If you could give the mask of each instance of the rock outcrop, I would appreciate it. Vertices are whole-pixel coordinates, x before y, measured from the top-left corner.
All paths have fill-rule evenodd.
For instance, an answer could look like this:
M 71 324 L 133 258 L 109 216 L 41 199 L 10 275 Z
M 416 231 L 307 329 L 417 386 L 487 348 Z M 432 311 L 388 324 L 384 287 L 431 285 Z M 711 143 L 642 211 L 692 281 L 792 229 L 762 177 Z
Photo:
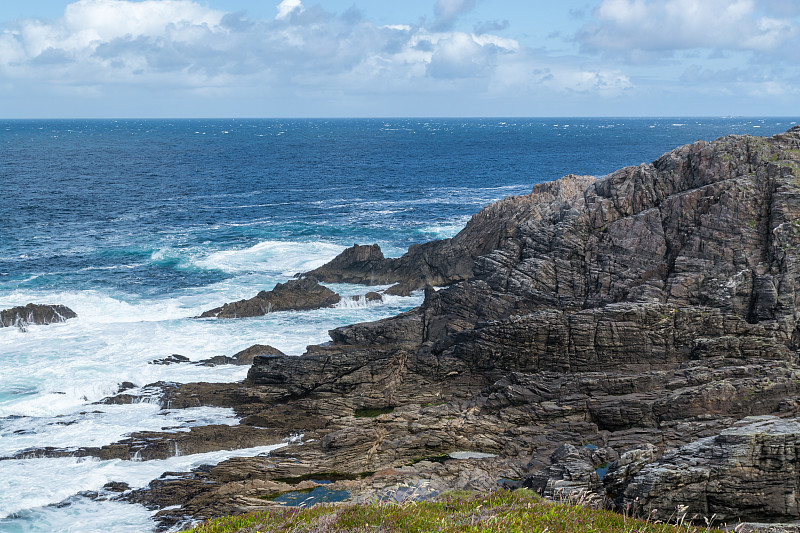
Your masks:
M 622 169 L 598 180 L 573 176 L 535 187 L 531 195 L 506 199 L 484 209 L 455 238 L 414 247 L 400 259 L 385 259 L 376 247 L 354 247 L 311 274 L 323 280 L 427 287 L 423 305 L 393 318 L 334 329 L 329 344 L 310 347 L 302 357 L 256 357 L 244 384 L 171 386 L 163 397 L 173 405 L 231 405 L 246 425 L 270 429 L 282 437 L 301 429 L 305 442 L 291 444 L 266 459 L 226 461 L 207 474 L 189 473 L 167 481 L 190 496 L 179 513 L 199 518 L 260 508 L 258 484 L 336 471 L 365 477 L 362 485 L 350 487 L 356 500 L 401 482 L 413 485 L 435 479 L 438 487 L 487 486 L 486 479 L 514 478 L 547 494 L 574 489 L 607 494 L 621 510 L 633 504 L 673 511 L 669 506 L 688 505 L 700 515 L 710 512 L 729 520 L 776 522 L 796 520 L 799 496 L 795 454 L 800 408 L 800 126 L 769 139 L 739 135 L 680 147 L 648 165 Z M 154 508 L 177 504 L 164 495 L 164 482 L 136 495 Z M 495 454 L 477 465 L 441 456 L 460 450 Z
M 65 322 L 66 320 L 77 317 L 77 314 L 68 307 L 61 305 L 47 305 L 30 303 L 25 306 L 20 306 L 0 311 L 0 327 L 17 327 L 24 330 L 28 325 L 45 325 L 53 323 Z
M 443 286 L 473 277 L 473 264 L 476 258 L 503 246 L 523 222 L 538 219 L 541 205 L 557 199 L 565 199 L 581 194 L 588 185 L 595 181 L 595 177 L 570 175 L 553 182 L 536 185 L 532 195 L 506 198 L 488 206 L 472 217 L 464 229 L 452 238 L 411 246 L 406 254 L 398 258 L 385 258 L 378 245 L 354 245 L 326 264 L 305 274 L 329 283 L 353 283 L 370 285 L 400 284 L 403 290 L 389 292 L 402 295 L 427 286 Z
M 262 316 L 271 312 L 295 310 L 308 310 L 334 306 L 341 300 L 340 296 L 326 287 L 319 284 L 317 280 L 311 277 L 305 277 L 301 279 L 290 280 L 285 283 L 279 283 L 270 291 L 261 291 L 253 298 L 225 304 L 220 307 L 202 313 L 201 318 L 240 318 Z

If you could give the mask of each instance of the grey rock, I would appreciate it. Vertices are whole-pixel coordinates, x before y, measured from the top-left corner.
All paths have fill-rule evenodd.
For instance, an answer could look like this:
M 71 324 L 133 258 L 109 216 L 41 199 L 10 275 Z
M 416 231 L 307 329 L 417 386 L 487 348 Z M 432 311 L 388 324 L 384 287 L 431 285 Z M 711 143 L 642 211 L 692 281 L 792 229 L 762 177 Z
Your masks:
M 721 521 L 746 521 L 750 522 L 793 521 L 800 517 L 797 493 L 800 479 L 796 450 L 800 444 L 800 420 L 765 416 L 744 419 L 715 436 L 698 440 L 674 450 L 667 451 L 660 460 L 644 466 L 628 483 L 621 497 L 620 506 L 632 508 L 660 519 L 670 518 L 679 508 L 689 516 L 710 517 L 714 515 Z
M 53 323 L 65 322 L 66 320 L 77 317 L 76 313 L 67 307 L 62 305 L 49 305 L 28 303 L 26 306 L 20 306 L 0 311 L 0 327 L 17 327 L 24 330 L 29 325 L 45 325 Z

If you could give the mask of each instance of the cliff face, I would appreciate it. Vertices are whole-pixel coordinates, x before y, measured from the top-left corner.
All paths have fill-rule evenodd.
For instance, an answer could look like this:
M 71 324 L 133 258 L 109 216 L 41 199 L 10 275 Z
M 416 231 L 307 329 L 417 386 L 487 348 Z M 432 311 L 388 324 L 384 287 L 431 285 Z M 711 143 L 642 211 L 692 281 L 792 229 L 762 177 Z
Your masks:
M 800 127 L 772 138 L 733 137 L 681 147 L 648 165 L 625 168 L 597 181 L 573 176 L 538 186 L 531 195 L 507 199 L 484 210 L 453 240 L 429 244 L 430 249 L 453 251 L 465 241 L 477 252 L 469 280 L 464 268 L 437 266 L 440 280 L 457 282 L 439 291 L 427 290 L 424 305 L 399 317 L 332 330 L 333 345 L 296 359 L 257 359 L 249 374 L 250 385 L 290 389 L 295 398 L 337 397 L 337 408 L 434 403 L 461 399 L 467 403 L 459 412 L 477 414 L 466 429 L 427 422 L 435 446 L 416 450 L 482 446 L 505 456 L 530 454 L 534 464 L 548 465 L 550 452 L 561 442 L 600 442 L 620 454 L 632 445 L 651 442 L 661 451 L 721 432 L 734 421 L 751 415 L 797 415 L 798 292 L 800 271 Z M 727 504 L 696 509 L 728 518 L 777 519 Z M 392 264 L 423 273 L 433 263 L 413 249 Z M 408 438 L 388 433 L 377 450 L 402 449 Z M 363 467 L 372 469 L 391 465 L 372 458 Z M 345 273 L 347 264 L 332 265 Z
M 251 462 L 239 477 L 228 464 L 186 481 L 204 496 L 180 511 L 203 517 L 211 513 L 208 500 L 222 501 L 237 478 L 239 498 L 257 497 L 259 488 L 241 480 L 334 471 L 376 472 L 351 490 L 364 491 L 422 479 L 439 488 L 493 488 L 500 477 L 521 477 L 523 483 L 554 495 L 560 488 L 605 493 L 621 507 L 653 507 L 659 519 L 674 515 L 676 505 L 688 505 L 688 512 L 727 520 L 786 521 L 800 519 L 796 445 L 800 438 L 797 422 L 800 388 L 798 309 L 800 275 L 800 126 L 769 139 L 739 135 L 677 148 L 649 165 L 625 168 L 599 180 L 575 176 L 536 186 L 531 195 L 506 199 L 482 210 L 456 238 L 413 247 L 399 259 L 384 259 L 378 247 L 354 247 L 311 274 L 322 281 L 346 281 L 370 284 L 401 282 L 408 287 L 449 285 L 439 291 L 427 287 L 423 305 L 399 317 L 332 330 L 332 344 L 310 348 L 303 357 L 256 357 L 243 390 L 237 387 L 235 405 L 245 424 L 282 431 L 303 431 L 315 441 L 276 452 L 263 468 Z M 497 458 L 402 468 L 409 460 L 459 450 L 492 452 Z M 192 387 L 170 393 L 172 405 L 203 403 Z M 395 409 L 373 419 L 355 416 L 361 408 Z M 737 505 L 737 491 L 759 495 Z M 607 477 L 594 469 L 610 462 Z M 249 508 L 233 502 L 225 511 Z
M 473 249 L 499 247 L 473 261 L 474 277 L 439 291 L 428 290 L 422 307 L 396 318 L 332 330 L 335 351 L 406 349 L 412 352 L 405 369 L 435 383 L 450 382 L 441 375 L 468 372 L 474 388 L 489 385 L 509 372 L 562 371 L 607 371 L 618 367 L 648 369 L 716 356 L 794 361 L 797 344 L 795 317 L 798 299 L 800 233 L 799 128 L 786 133 L 772 138 L 734 137 L 682 147 L 647 165 L 625 168 L 597 181 L 573 176 L 538 186 L 531 195 L 507 199 L 485 209 L 454 239 L 430 244 L 450 250 L 458 243 L 470 241 Z M 431 263 L 412 250 L 397 261 L 412 265 L 419 260 L 418 272 Z M 258 385 L 260 372 L 279 362 L 264 360 L 254 366 L 250 381 Z M 460 280 L 463 268 L 440 268 L 441 279 Z M 344 278 L 347 268 L 338 268 Z

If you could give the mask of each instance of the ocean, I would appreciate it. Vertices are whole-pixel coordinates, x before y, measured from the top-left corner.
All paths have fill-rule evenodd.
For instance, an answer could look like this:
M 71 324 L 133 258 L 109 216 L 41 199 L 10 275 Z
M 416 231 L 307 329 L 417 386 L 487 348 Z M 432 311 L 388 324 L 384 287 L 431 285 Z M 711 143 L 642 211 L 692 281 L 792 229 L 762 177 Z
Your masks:
M 100 491 L 111 480 L 142 487 L 165 471 L 181 471 L 231 457 L 269 453 L 269 447 L 194 455 L 179 455 L 163 461 L 104 461 L 88 458 L 3 459 L 28 448 L 102 446 L 137 430 L 183 430 L 194 425 L 237 423 L 233 410 L 212 408 L 161 410 L 155 401 L 126 405 L 95 405 L 127 381 L 141 386 L 158 381 L 233 381 L 245 378 L 247 367 L 148 364 L 175 353 L 195 361 L 218 355 L 230 355 L 256 343 L 269 344 L 291 355 L 301 355 L 307 345 L 325 342 L 332 327 L 391 316 L 421 304 L 422 292 L 368 303 L 345 300 L 338 307 L 306 312 L 276 312 L 263 317 L 231 320 L 195 319 L 202 311 L 267 290 L 299 273 L 322 265 L 350 245 L 379 243 L 386 256 L 400 256 L 410 244 L 454 236 L 482 206 L 504 197 L 528 193 L 532 185 L 570 173 L 602 176 L 624 166 L 650 162 L 678 145 L 733 134 L 771 135 L 789 129 L 798 118 L 510 118 L 506 119 L 178 120 L 0 120 L 0 221 L 0 310 L 32 302 L 68 305 L 79 317 L 62 324 L 0 329 L 0 532 L 146 532 L 154 529 L 150 511 L 138 505 L 89 499 L 82 491 Z M 330 285 L 342 295 L 364 294 L 363 286 Z

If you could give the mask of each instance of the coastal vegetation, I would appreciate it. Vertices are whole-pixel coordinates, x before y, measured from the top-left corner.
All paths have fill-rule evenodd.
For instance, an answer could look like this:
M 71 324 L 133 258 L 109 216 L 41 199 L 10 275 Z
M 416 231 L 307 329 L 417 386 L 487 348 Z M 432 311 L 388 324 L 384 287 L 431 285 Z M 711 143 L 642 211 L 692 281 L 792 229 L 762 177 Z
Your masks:
M 639 519 L 566 501 L 548 501 L 541 498 L 533 491 L 521 489 L 514 491 L 499 491 L 487 494 L 458 491 L 446 493 L 437 501 L 390 503 L 376 501 L 370 504 L 337 506 L 331 505 L 319 505 L 309 508 L 284 508 L 213 520 L 191 529 L 191 533 L 364 532 L 461 532 L 482 533 L 529 532 L 578 533 L 601 532 L 638 533 L 700 533 L 721 531 L 705 526 L 694 525 L 677 508 L 673 523 Z

